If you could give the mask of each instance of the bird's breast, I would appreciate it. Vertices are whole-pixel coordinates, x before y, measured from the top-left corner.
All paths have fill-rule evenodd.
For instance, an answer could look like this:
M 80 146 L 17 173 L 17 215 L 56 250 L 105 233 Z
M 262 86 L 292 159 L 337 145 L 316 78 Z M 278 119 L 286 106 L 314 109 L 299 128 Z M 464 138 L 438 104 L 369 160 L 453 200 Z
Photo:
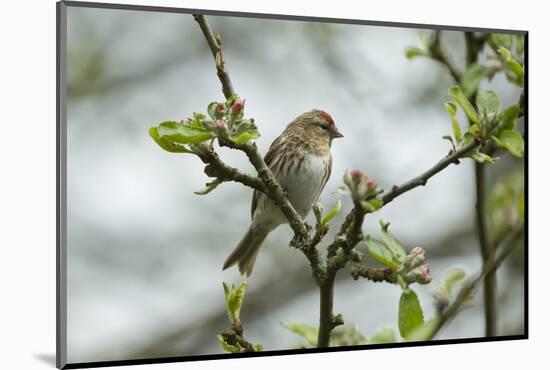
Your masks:
M 330 154 L 327 156 L 320 156 L 312 154 L 304 154 L 303 157 L 299 158 L 294 169 L 285 173 L 278 179 L 285 190 L 290 201 L 293 205 L 298 213 L 304 218 L 310 210 L 312 205 L 318 198 L 326 182 L 330 163 Z

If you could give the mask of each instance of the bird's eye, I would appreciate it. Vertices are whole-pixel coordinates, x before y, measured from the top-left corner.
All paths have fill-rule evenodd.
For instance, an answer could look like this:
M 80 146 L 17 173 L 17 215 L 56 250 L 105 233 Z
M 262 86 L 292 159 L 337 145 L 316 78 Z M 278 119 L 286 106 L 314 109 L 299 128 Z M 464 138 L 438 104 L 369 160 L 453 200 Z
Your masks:
M 320 127 L 326 131 L 329 131 L 330 128 L 329 128 L 328 124 L 321 124 Z

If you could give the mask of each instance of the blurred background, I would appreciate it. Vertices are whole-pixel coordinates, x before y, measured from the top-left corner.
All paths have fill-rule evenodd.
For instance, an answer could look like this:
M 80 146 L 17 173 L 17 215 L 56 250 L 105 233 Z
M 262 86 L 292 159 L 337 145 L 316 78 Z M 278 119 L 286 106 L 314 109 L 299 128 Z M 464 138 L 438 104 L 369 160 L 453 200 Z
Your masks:
M 68 7 L 68 149 L 67 153 L 68 243 L 68 362 L 82 362 L 221 353 L 216 334 L 230 325 L 225 311 L 222 282 L 237 283 L 243 281 L 235 268 L 222 272 L 221 265 L 244 233 L 250 221 L 251 189 L 227 182 L 205 197 L 192 194 L 208 181 L 197 157 L 164 152 L 148 135 L 148 127 L 167 120 L 182 120 L 195 111 L 205 111 L 208 102 L 224 100 L 209 49 L 192 15 Z M 332 176 L 320 199 L 327 210 L 340 198 L 345 209 L 333 223 L 338 224 L 351 206 L 348 198 L 335 192 L 346 169 L 360 168 L 386 189 L 405 181 L 432 166 L 449 151 L 449 143 L 440 138 L 452 130 L 443 102 L 448 100 L 447 89 L 454 83 L 444 66 L 426 58 L 405 59 L 404 51 L 429 30 L 208 16 L 211 27 L 222 34 L 226 64 L 237 92 L 246 99 L 246 116 L 254 117 L 262 135 L 257 142 L 262 154 L 292 119 L 313 107 L 329 111 L 345 138 L 334 142 Z M 474 218 L 474 163 L 465 159 L 431 179 L 426 187 L 415 189 L 366 219 L 363 232 L 379 237 L 379 219 L 392 222 L 391 230 L 406 247 L 425 246 L 435 283 L 416 287 L 427 318 L 434 312 L 431 295 L 437 281 L 452 267 L 460 266 L 470 273 L 477 273 L 481 265 Z M 265 350 L 286 349 L 302 341 L 280 323 L 297 322 L 318 325 L 318 292 L 303 254 L 287 246 L 292 234 L 288 226 L 282 226 L 266 240 L 251 277 L 241 316 L 248 341 L 263 343 Z M 340 271 L 335 289 L 335 310 L 367 336 L 382 326 L 396 327 L 400 287 L 352 280 L 348 269 Z M 524 333 L 523 249 L 519 247 L 498 271 L 498 335 Z M 472 304 L 439 334 L 438 338 L 483 337 L 484 324 L 479 291 Z M 488 169 L 487 191 L 495 193 L 513 181 L 523 191 L 523 161 L 502 152 L 500 160 Z M 505 107 L 517 102 L 520 92 L 499 73 L 491 82 L 483 81 L 480 89 L 495 89 Z M 443 32 L 443 41 L 459 66 L 464 66 L 464 41 L 462 32 Z M 253 169 L 242 154 L 220 149 L 224 161 L 253 174 Z

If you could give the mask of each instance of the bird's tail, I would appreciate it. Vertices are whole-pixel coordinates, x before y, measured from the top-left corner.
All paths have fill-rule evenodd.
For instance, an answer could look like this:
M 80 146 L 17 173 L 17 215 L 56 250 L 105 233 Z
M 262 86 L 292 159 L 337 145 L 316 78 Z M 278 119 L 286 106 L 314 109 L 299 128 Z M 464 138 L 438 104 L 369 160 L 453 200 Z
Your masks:
M 238 263 L 239 270 L 242 275 L 250 276 L 257 256 L 260 248 L 263 242 L 271 230 L 269 229 L 258 227 L 253 223 L 252 223 L 246 233 L 237 246 L 226 260 L 223 266 L 224 270 Z

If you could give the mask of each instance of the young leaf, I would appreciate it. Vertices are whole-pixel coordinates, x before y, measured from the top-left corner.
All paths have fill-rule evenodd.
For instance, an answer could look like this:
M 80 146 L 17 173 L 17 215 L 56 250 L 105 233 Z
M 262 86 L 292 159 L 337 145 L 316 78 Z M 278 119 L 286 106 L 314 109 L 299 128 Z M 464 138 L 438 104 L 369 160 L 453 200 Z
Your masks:
M 401 263 L 406 256 L 406 252 L 404 248 L 401 244 L 395 237 L 388 229 L 390 224 L 388 223 L 384 223 L 381 219 L 380 221 L 382 234 L 382 238 L 388 247 L 399 263 Z
M 241 308 L 247 286 L 247 282 L 245 280 L 239 287 L 235 288 L 234 287 L 230 288 L 227 284 L 223 283 L 224 291 L 225 292 L 226 306 L 229 318 L 233 323 L 239 319 L 240 313 Z
M 345 346 L 354 345 L 367 344 L 367 341 L 363 334 L 359 331 L 356 325 L 350 324 L 344 324 L 346 325 L 341 325 L 335 328 L 331 333 L 329 345 L 330 347 L 339 346 Z
M 428 55 L 427 52 L 419 48 L 414 47 L 410 47 L 406 49 L 406 53 L 405 54 L 407 59 L 411 59 L 418 56 L 426 56 Z
M 468 66 L 460 82 L 460 86 L 466 97 L 470 98 L 478 88 L 481 81 L 487 74 L 487 67 L 476 63 L 475 63 Z
M 395 334 L 393 328 L 389 327 L 382 327 L 375 332 L 368 342 L 370 344 L 392 343 L 396 342 Z
M 483 117 L 489 117 L 487 118 L 495 117 L 498 113 L 500 109 L 500 101 L 497 95 L 492 91 L 482 91 L 477 95 L 476 102 L 477 107 L 479 114 Z
M 217 336 L 219 343 L 223 350 L 225 350 L 227 352 L 234 353 L 238 353 L 242 352 L 242 348 L 238 343 L 235 345 L 228 344 L 221 335 L 217 335 Z
M 213 138 L 213 133 L 208 131 L 204 126 L 200 127 L 196 123 L 192 125 L 191 124 L 187 125 L 172 121 L 167 121 L 160 124 L 157 128 L 157 133 L 160 138 L 180 144 L 192 144 L 201 142 Z
M 163 138 L 159 136 L 158 132 L 157 127 L 149 127 L 149 134 L 158 145 L 165 150 L 169 152 L 176 153 L 192 153 L 188 150 L 182 145 L 176 144 Z
M 460 142 L 462 138 L 462 133 L 459 122 L 458 121 L 456 117 L 456 113 L 457 109 L 455 104 L 451 102 L 447 102 L 443 104 L 446 106 L 448 112 L 451 119 L 454 136 L 456 141 Z
M 318 329 L 315 327 L 303 324 L 296 323 L 292 323 L 286 324 L 282 324 L 289 330 L 297 334 L 306 340 L 310 346 L 314 347 L 317 346 Z
M 492 33 L 490 37 L 492 42 L 497 48 L 500 47 L 504 47 L 508 49 L 510 49 L 512 42 L 512 35 L 508 34 L 504 34 Z
M 254 140 L 260 137 L 260 134 L 257 128 L 253 122 L 253 120 L 245 120 L 240 123 L 237 128 L 236 132 L 230 134 L 229 137 L 230 140 L 236 143 L 242 143 L 246 142 L 250 140 Z
M 512 105 L 500 113 L 499 117 L 499 121 L 501 125 L 500 129 L 511 130 L 515 129 L 517 117 L 519 112 L 519 108 L 518 105 Z
M 521 64 L 514 60 L 508 48 L 503 47 L 499 47 L 497 51 L 501 55 L 505 62 L 506 66 L 516 77 L 516 81 L 518 85 L 523 86 L 524 82 L 524 69 Z
M 337 215 L 340 211 L 342 207 L 342 204 L 340 200 L 338 199 L 334 208 L 332 209 L 322 218 L 321 223 L 324 226 Z
M 400 333 L 403 338 L 408 339 L 413 330 L 419 326 L 424 324 L 423 312 L 418 298 L 415 292 L 410 289 L 406 289 L 402 292 L 399 304 L 398 323 Z
M 399 268 L 400 264 L 390 250 L 384 243 L 369 236 L 367 236 L 364 241 L 366 243 L 369 254 L 378 262 L 382 264 L 395 270 Z
M 379 209 L 383 206 L 383 200 L 379 198 L 374 198 L 368 201 L 362 201 L 361 204 L 362 205 L 364 210 L 367 212 L 371 213 Z
M 443 288 L 449 292 L 451 292 L 457 283 L 458 283 L 463 280 L 466 276 L 466 274 L 463 269 L 459 268 L 451 268 L 445 275 L 441 283 L 442 287 Z
M 407 341 L 425 341 L 431 339 L 435 330 L 436 330 L 441 320 L 441 316 L 437 315 L 430 319 L 423 324 L 412 329 L 407 338 Z
M 448 93 L 458 104 L 462 108 L 469 120 L 475 123 L 479 123 L 479 118 L 477 113 L 474 108 L 471 104 L 458 85 L 456 85 L 449 88 Z
M 469 155 L 469 156 L 477 162 L 480 163 L 485 163 L 485 162 L 493 164 L 497 158 L 493 158 L 484 153 L 477 151 L 473 153 Z
M 200 191 L 193 192 L 195 193 L 193 194 L 200 195 L 205 195 L 209 193 L 222 183 L 223 182 L 218 179 L 216 179 L 206 184 L 206 188 Z
M 514 130 L 501 130 L 493 138 L 498 145 L 505 148 L 512 154 L 517 157 L 523 157 L 524 153 L 524 142 L 523 138 L 520 133 Z

